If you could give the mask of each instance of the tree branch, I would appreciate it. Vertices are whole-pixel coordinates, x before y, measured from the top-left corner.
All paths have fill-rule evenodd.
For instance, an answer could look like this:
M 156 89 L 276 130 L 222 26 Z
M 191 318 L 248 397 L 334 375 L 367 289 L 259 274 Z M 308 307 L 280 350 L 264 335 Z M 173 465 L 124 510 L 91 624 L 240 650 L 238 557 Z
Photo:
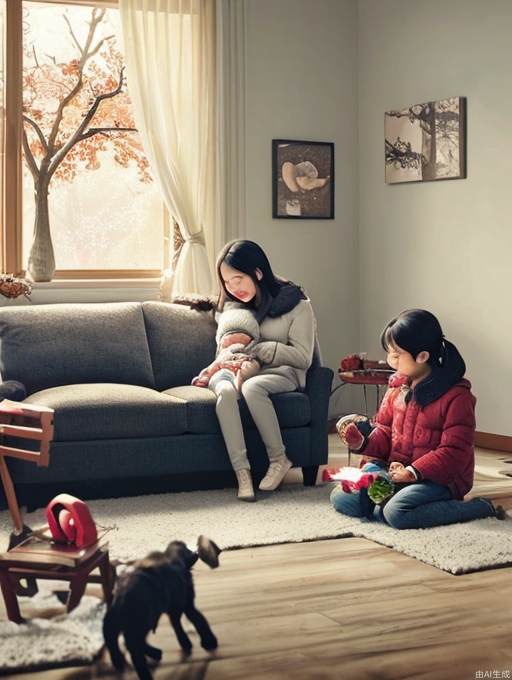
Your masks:
M 98 8 L 95 7 L 93 10 L 88 34 L 85 45 L 83 49 L 82 56 L 82 65 L 85 65 L 85 61 L 89 58 L 91 45 L 97 26 L 100 24 L 104 17 L 107 9 L 101 9 L 98 13 Z
M 39 68 L 39 61 L 38 61 L 36 52 L 35 47 L 36 46 L 32 45 L 32 50 L 35 63 L 37 68 Z
M 122 91 L 123 82 L 124 66 L 120 71 L 119 82 L 118 86 L 112 91 L 104 94 L 97 95 L 93 104 L 85 116 L 77 129 L 70 139 L 54 157 L 49 168 L 49 176 L 51 177 L 58 166 L 73 146 L 84 138 L 85 130 L 95 115 L 101 102 L 114 97 Z
M 49 136 L 48 145 L 50 155 L 53 155 L 55 142 L 63 115 L 64 109 L 68 104 L 78 93 L 82 89 L 83 83 L 83 71 L 86 63 L 91 55 L 89 51 L 97 27 L 104 17 L 106 10 L 102 9 L 98 13 L 97 8 L 93 8 L 92 19 L 89 25 L 90 27 L 83 50 L 81 52 L 81 58 L 79 62 L 79 70 L 77 83 L 59 104 L 53 126 Z
M 43 133 L 41 129 L 37 123 L 25 114 L 23 114 L 23 120 L 30 124 L 34 129 L 46 153 L 48 153 L 48 145 Z
M 34 185 L 36 186 L 39 178 L 39 169 L 36 162 L 31 150 L 26 132 L 26 131 L 23 127 L 23 148 L 29 169 L 33 177 L 34 181 Z
M 110 139 L 110 135 L 106 132 L 137 132 L 137 128 L 126 128 L 110 127 L 108 128 L 92 128 L 79 137 L 73 140 L 72 144 L 66 144 L 65 153 L 55 166 L 54 164 L 55 160 L 51 165 L 48 172 L 48 176 L 51 178 L 58 166 L 75 145 L 98 134 L 101 134 Z
M 104 42 L 113 37 L 114 37 L 114 35 L 110 35 L 100 40 L 98 44 L 96 46 L 89 54 L 88 58 L 89 58 L 95 55 L 99 50 L 103 44 Z
M 63 14 L 63 17 L 67 24 L 71 36 L 81 54 L 83 54 L 83 49 L 75 35 L 70 22 L 66 14 Z
M 91 128 L 85 133 L 76 141 L 80 142 L 97 134 L 108 132 L 137 132 L 137 128 L 110 127 L 102 127 L 100 128 Z

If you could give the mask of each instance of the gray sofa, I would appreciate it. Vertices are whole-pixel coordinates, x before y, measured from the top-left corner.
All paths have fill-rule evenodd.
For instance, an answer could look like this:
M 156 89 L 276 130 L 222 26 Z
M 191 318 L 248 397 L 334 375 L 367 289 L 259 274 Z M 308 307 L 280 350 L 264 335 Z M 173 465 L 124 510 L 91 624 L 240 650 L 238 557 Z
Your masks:
M 26 401 L 55 409 L 55 431 L 48 468 L 40 468 L 31 463 L 10 459 L 9 466 L 15 483 L 25 501 L 43 485 L 64 491 L 81 492 L 83 497 L 106 495 L 123 488 L 122 481 L 131 480 L 131 492 L 143 490 L 144 480 L 151 478 L 179 480 L 171 488 L 181 488 L 179 481 L 187 476 L 231 471 L 215 411 L 215 395 L 208 389 L 190 386 L 191 378 L 215 357 L 215 324 L 211 313 L 196 311 L 184 306 L 158 302 L 130 303 L 62 304 L 0 308 L 0 372 L 4 380 L 16 379 L 25 384 L 28 395 Z M 318 465 L 327 462 L 327 413 L 332 370 L 317 366 L 308 371 L 306 391 L 273 396 L 288 454 L 295 466 L 303 467 L 305 484 L 313 484 Z M 256 477 L 264 475 L 268 462 L 263 444 L 243 401 L 241 409 L 250 460 Z

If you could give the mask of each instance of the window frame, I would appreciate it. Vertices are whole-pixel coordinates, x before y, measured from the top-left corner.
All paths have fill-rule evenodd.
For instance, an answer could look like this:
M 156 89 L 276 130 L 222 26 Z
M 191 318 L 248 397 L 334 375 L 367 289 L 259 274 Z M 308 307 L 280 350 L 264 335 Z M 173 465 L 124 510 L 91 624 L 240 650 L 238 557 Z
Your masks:
M 23 49 L 22 16 L 23 0 L 3 0 L 6 20 L 4 61 L 5 65 L 5 82 L 4 89 L 5 105 L 3 171 L 3 195 L 4 199 L 1 211 L 1 259 L 2 271 L 21 276 L 25 275 L 22 259 L 23 195 L 22 117 Z M 168 212 L 162 199 L 164 232 L 162 240 L 163 256 L 161 269 L 85 269 L 56 269 L 52 279 L 57 280 L 146 279 L 157 279 L 170 264 L 171 222 Z M 118 8 L 118 0 L 29 0 L 46 4 L 80 5 L 94 7 Z

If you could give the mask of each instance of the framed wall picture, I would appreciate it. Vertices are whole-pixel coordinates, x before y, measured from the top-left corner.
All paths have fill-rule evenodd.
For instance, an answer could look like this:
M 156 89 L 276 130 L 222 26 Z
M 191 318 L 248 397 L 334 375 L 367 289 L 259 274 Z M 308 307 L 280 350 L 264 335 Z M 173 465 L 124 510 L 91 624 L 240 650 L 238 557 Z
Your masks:
M 290 219 L 334 219 L 334 143 L 274 139 L 272 143 L 272 217 Z
M 386 111 L 385 116 L 385 181 L 389 184 L 396 183 L 428 181 L 446 179 L 460 179 L 466 177 L 466 97 L 452 97 L 450 98 L 413 105 L 405 109 Z

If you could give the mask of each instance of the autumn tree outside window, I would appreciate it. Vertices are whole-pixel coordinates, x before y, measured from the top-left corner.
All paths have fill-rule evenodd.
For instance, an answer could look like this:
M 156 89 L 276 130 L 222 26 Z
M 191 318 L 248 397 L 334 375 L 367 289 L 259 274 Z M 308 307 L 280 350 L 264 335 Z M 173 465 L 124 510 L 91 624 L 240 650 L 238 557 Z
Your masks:
M 6 154 L 7 172 L 16 168 L 17 192 L 6 192 L 4 235 L 4 268 L 19 272 L 26 268 L 33 279 L 71 278 L 138 277 L 157 276 L 167 263 L 165 256 L 168 246 L 164 208 L 158 189 L 152 179 L 134 124 L 124 71 L 118 11 L 110 2 L 50 2 L 9 0 L 7 8 L 9 26 L 7 33 L 7 108 L 11 97 L 17 101 L 17 112 L 7 110 L 7 125 L 13 125 L 8 118 L 16 114 L 23 119 L 13 123 L 23 153 L 17 147 Z

